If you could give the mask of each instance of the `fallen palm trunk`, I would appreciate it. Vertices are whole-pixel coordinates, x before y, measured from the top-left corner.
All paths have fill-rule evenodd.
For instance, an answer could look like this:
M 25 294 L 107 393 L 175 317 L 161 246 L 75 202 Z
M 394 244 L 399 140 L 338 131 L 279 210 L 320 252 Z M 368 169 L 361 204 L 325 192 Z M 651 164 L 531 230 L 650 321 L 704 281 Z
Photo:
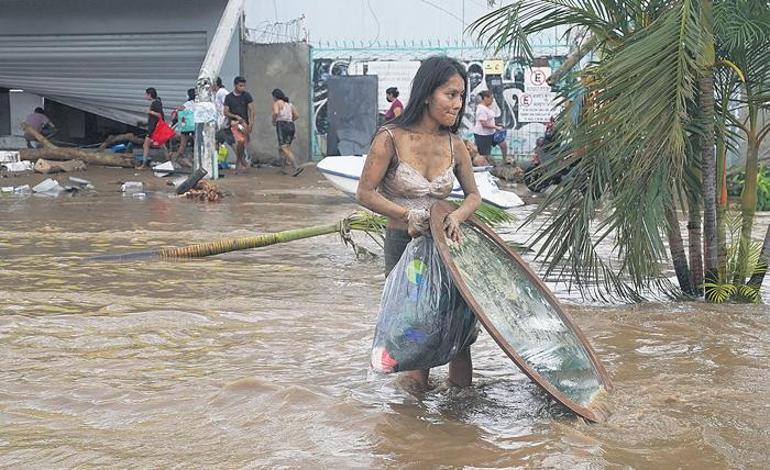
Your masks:
M 253 236 L 202 243 L 176 248 L 169 248 L 122 254 L 91 257 L 90 260 L 108 260 L 113 261 L 152 258 L 197 258 L 211 256 L 228 252 L 262 247 L 307 238 L 330 234 L 339 233 L 345 244 L 353 247 L 357 254 L 367 250 L 356 245 L 351 236 L 351 231 L 360 231 L 371 235 L 384 236 L 386 222 L 386 218 L 370 212 L 360 211 L 334 224 L 316 226 L 274 233 L 269 233 Z M 512 221 L 512 216 L 503 210 L 487 204 L 483 203 L 474 214 L 489 225 L 495 226 Z
M 97 150 L 104 150 L 109 146 L 115 144 L 126 142 L 132 143 L 136 145 L 142 145 L 144 141 L 143 137 L 139 137 L 132 133 L 123 133 L 125 134 L 112 135 L 108 137 L 105 141 L 100 144 Z
M 23 160 L 35 161 L 42 158 L 49 160 L 80 160 L 88 164 L 107 166 L 115 166 L 127 168 L 133 168 L 134 164 L 131 158 L 123 157 L 117 154 L 112 154 L 86 151 L 86 150 L 75 148 L 46 147 L 39 149 L 19 149 L 20 157 Z
M 273 233 L 202 243 L 175 248 L 170 248 L 125 254 L 100 256 L 89 258 L 93 260 L 128 260 L 148 258 L 200 258 L 235 251 L 256 248 L 329 234 L 339 233 L 345 243 L 355 246 L 350 235 L 351 230 L 362 231 L 372 233 L 383 233 L 385 218 L 366 212 L 359 212 L 336 223 L 309 227 Z

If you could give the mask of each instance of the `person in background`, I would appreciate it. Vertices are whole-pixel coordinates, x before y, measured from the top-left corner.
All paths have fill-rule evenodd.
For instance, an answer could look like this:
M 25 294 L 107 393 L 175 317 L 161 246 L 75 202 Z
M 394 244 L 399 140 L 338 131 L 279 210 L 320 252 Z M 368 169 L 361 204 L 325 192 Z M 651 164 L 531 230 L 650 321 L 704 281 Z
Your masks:
M 56 133 L 56 129 L 41 107 L 36 107 L 32 113 L 25 118 L 25 123 L 31 128 L 42 134 L 46 138 L 50 137 Z M 36 142 L 36 138 L 27 132 L 25 130 L 24 135 L 28 148 L 33 148 L 32 142 Z
M 152 141 L 151 136 L 159 120 L 165 120 L 163 109 L 162 102 L 155 88 L 150 87 L 145 90 L 145 100 L 152 101 L 147 111 L 148 118 L 147 125 L 147 134 L 145 137 L 143 144 L 143 155 L 142 162 L 137 169 L 143 169 L 147 167 L 148 163 L 148 155 Z
M 245 153 L 255 116 L 255 110 L 252 96 L 246 90 L 246 79 L 240 76 L 236 76 L 234 80 L 234 89 L 231 93 L 227 94 L 224 101 L 223 112 L 225 116 L 230 122 L 231 131 L 235 137 L 236 145 L 236 165 L 235 169 L 236 173 L 241 169 L 246 169 L 248 165 L 245 158 Z
M 178 152 L 172 157 L 172 161 L 178 162 L 180 158 L 184 162 L 188 141 L 192 141 L 194 146 L 194 139 L 195 131 L 182 131 L 180 134 L 180 142 Z M 187 101 L 183 103 L 184 104 L 175 110 L 178 111 L 187 111 L 186 115 L 185 117 L 189 118 L 190 113 L 194 113 L 195 108 L 196 88 L 191 88 L 187 90 Z
M 475 124 L 473 130 L 475 143 L 478 150 L 479 154 L 489 160 L 492 147 L 498 145 L 494 138 L 495 132 L 503 129 L 495 123 L 495 115 L 491 108 L 493 101 L 491 91 L 485 90 L 479 93 L 481 100 L 476 109 Z
M 287 174 L 286 167 L 291 166 L 292 172 L 292 176 L 297 176 L 302 172 L 303 168 L 297 166 L 295 157 L 291 149 L 291 145 L 293 141 L 295 133 L 295 122 L 299 116 L 289 99 L 281 89 L 274 89 L 272 92 L 273 101 L 272 108 L 272 121 L 275 126 L 279 148 L 279 154 L 282 159 L 282 173 Z
M 228 90 L 223 86 L 221 77 L 217 77 L 214 84 L 213 89 L 215 93 L 214 101 L 218 117 L 217 125 L 220 129 L 225 126 L 226 119 L 223 112 L 224 104 L 225 99 L 228 94 Z
M 398 117 L 402 114 L 404 107 L 400 100 L 398 100 L 399 92 L 396 87 L 391 87 L 386 90 L 386 100 L 392 104 L 386 113 L 385 112 L 384 118 L 386 122 L 394 119 Z

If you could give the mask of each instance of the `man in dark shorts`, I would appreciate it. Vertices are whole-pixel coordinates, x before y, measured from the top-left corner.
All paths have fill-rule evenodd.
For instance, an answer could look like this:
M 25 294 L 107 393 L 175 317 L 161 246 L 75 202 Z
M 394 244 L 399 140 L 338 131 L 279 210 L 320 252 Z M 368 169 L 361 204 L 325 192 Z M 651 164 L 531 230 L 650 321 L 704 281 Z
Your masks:
M 248 165 L 245 159 L 245 148 L 248 143 L 254 120 L 255 114 L 255 109 L 252 96 L 246 90 L 246 79 L 238 75 L 234 80 L 234 90 L 225 97 L 223 112 L 227 120 L 229 120 L 230 128 L 236 142 L 236 172 L 241 169 L 246 169 Z

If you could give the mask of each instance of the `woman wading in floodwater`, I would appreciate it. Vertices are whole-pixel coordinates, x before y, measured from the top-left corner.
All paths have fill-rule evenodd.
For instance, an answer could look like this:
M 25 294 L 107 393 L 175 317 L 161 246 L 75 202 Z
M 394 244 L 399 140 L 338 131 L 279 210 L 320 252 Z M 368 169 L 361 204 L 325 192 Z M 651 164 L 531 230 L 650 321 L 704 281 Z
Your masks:
M 423 62 L 414 77 L 409 101 L 403 113 L 378 131 L 374 138 L 366 160 L 358 187 L 357 197 L 360 204 L 388 218 L 385 246 L 386 275 L 395 267 L 411 238 L 429 234 L 429 210 L 434 203 L 449 196 L 456 176 L 465 194 L 465 199 L 460 207 L 446 217 L 444 227 L 448 238 L 459 242 L 461 224 L 477 209 L 481 201 L 475 182 L 470 156 L 462 141 L 455 133 L 463 116 L 466 94 L 466 73 L 464 67 L 456 60 L 446 57 L 431 57 Z M 449 366 L 449 381 L 459 387 L 471 384 L 472 365 L 469 347 L 456 354 Z M 412 370 L 403 373 L 425 389 L 428 385 L 429 370 Z

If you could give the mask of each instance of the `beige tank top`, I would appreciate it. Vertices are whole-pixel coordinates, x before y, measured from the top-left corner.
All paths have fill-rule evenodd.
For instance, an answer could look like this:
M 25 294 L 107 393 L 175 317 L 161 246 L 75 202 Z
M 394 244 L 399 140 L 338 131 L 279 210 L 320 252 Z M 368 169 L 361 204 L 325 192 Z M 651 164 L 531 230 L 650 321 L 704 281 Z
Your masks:
M 283 121 L 292 122 L 293 120 L 292 105 L 293 104 L 281 101 L 281 107 L 276 117 L 276 121 Z
M 452 191 L 455 179 L 454 175 L 455 159 L 451 134 L 448 135 L 451 160 L 449 167 L 440 175 L 433 180 L 429 180 L 418 171 L 407 163 L 400 160 L 396 140 L 390 128 L 384 127 L 383 130 L 388 133 L 393 143 L 395 151 L 395 157 L 380 184 L 378 190 L 387 199 L 408 209 L 421 209 L 428 210 L 436 202 L 447 198 Z

